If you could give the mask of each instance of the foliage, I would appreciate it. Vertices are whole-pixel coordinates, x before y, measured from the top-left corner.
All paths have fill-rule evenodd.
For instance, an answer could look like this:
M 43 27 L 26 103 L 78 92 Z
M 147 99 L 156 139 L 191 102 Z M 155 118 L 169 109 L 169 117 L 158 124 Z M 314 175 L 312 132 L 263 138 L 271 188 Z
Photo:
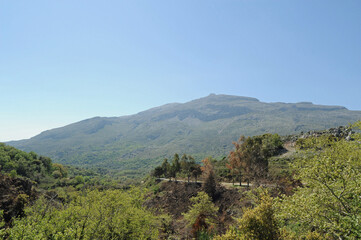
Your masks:
M 203 218 L 205 225 L 203 230 L 207 230 L 208 229 L 213 225 L 215 224 L 214 220 L 218 211 L 218 207 L 215 206 L 212 202 L 210 197 L 204 192 L 199 192 L 197 196 L 191 198 L 192 205 L 187 213 L 183 213 L 184 218 L 187 222 L 189 227 L 193 226 L 196 223 L 197 219 Z
M 4 229 L 0 216 L 0 237 L 11 239 L 157 239 L 164 225 L 168 223 L 168 218 L 164 216 L 155 216 L 152 211 L 144 207 L 145 193 L 136 187 L 126 191 L 113 189 L 125 187 L 118 182 L 124 178 L 108 179 L 109 171 L 101 168 L 83 169 L 53 164 L 50 158 L 39 156 L 33 152 L 27 153 L 0 143 L 0 171 L 14 177 L 30 178 L 50 190 L 32 206 L 29 196 L 20 194 L 15 201 L 21 210 L 28 204 L 26 210 L 17 215 L 24 217 L 14 220 L 12 228 Z M 231 228 L 223 235 L 215 239 L 336 239 L 361 239 L 361 217 L 360 213 L 361 205 L 361 138 L 358 130 L 352 137 L 353 142 L 330 136 L 298 140 L 301 150 L 287 159 L 277 156 L 277 167 L 292 162 L 292 171 L 288 171 L 290 177 L 292 172 L 304 187 L 298 187 L 293 196 L 282 196 L 274 208 L 273 200 L 268 193 L 261 191 L 256 200 L 257 205 L 252 209 L 245 209 L 242 217 L 236 227 Z M 192 156 L 183 154 L 181 158 L 175 153 L 170 165 L 167 158 L 152 172 L 155 177 L 174 178 L 178 177 L 197 178 L 203 173 L 203 191 L 191 199 L 192 205 L 187 213 L 183 214 L 194 237 L 201 239 L 209 239 L 211 230 L 217 224 L 215 220 L 218 209 L 212 202 L 216 194 L 216 179 L 226 178 L 231 174 L 232 179 L 250 181 L 257 180 L 268 174 L 268 160 L 279 152 L 282 146 L 281 138 L 276 134 L 265 134 L 253 137 L 242 137 L 239 142 L 234 143 L 235 149 L 228 157 L 218 161 L 210 157 L 203 160 L 203 166 L 198 165 Z M 158 192 L 160 186 L 153 177 L 151 185 L 154 193 Z M 137 170 L 127 170 L 131 178 L 138 174 Z M 361 122 L 356 122 L 353 127 L 361 127 Z M 118 177 L 124 173 L 119 171 Z M 141 161 L 145 166 L 147 161 Z M 90 191 L 88 188 L 99 190 Z M 136 164 L 131 167 L 136 168 Z
M 203 186 L 204 191 L 214 200 L 216 195 L 216 191 L 217 183 L 215 174 L 213 168 L 214 170 L 213 165 L 209 159 L 210 158 L 205 158 L 203 161 L 202 159 L 203 165 L 201 168 L 204 181 Z
M 152 174 L 152 176 L 159 178 L 164 174 L 163 168 L 161 166 L 157 166 L 154 170 Z
M 171 166 L 171 170 L 173 174 L 172 174 L 175 179 L 177 176 L 177 172 L 178 174 L 181 170 L 181 165 L 179 161 L 179 155 L 176 153 L 173 158 L 172 164 Z
M 53 176 L 55 171 L 58 176 L 57 178 L 62 178 L 67 177 L 67 170 L 63 165 L 56 163 L 54 163 L 53 166 L 53 171 L 54 169 Z
M 211 158 L 206 158 L 202 160 L 203 166 L 201 167 L 202 173 L 202 175 L 204 179 L 212 172 L 213 172 L 213 165 L 210 159 Z
M 353 136 L 357 141 L 347 141 L 343 139 L 338 139 L 326 136 L 324 137 L 305 139 L 302 143 L 306 146 L 302 152 L 304 157 L 297 159 L 293 167 L 296 172 L 296 176 L 301 180 L 305 187 L 297 189 L 294 195 L 280 199 L 278 216 L 282 221 L 284 226 L 291 228 L 299 235 L 306 235 L 306 233 L 314 229 L 331 234 L 334 238 L 347 239 L 356 239 L 361 238 L 361 227 L 360 223 L 361 217 L 360 211 L 361 205 L 361 151 L 360 136 L 356 134 Z
M 165 158 L 161 166 L 164 177 L 168 177 L 170 176 L 171 166 L 168 162 L 168 160 L 169 159 Z
M 268 158 L 277 154 L 282 147 L 282 142 L 280 136 L 277 134 L 265 134 L 260 136 L 248 137 L 241 136 L 238 142 L 234 142 L 235 150 L 230 152 L 228 157 L 229 161 L 227 165 L 231 172 L 232 176 L 237 178 L 240 182 L 241 186 L 242 176 L 246 180 L 248 184 L 252 180 L 257 180 L 265 176 L 268 171 Z
M 244 212 L 242 217 L 239 223 L 239 230 L 240 234 L 244 236 L 245 239 L 254 240 L 270 240 L 279 239 L 278 224 L 275 218 L 274 213 L 273 204 L 273 200 L 270 195 L 266 192 L 262 192 L 260 196 L 259 202 L 257 206 L 253 209 L 248 209 Z
M 44 132 L 34 138 L 27 140 L 13 142 L 9 144 L 26 151 L 33 151 L 50 157 L 57 162 L 62 164 L 91 167 L 103 167 L 116 170 L 117 172 L 125 170 L 136 170 L 138 175 L 147 172 L 162 161 L 163 157 L 168 157 L 177 152 L 186 152 L 200 160 L 207 156 L 220 157 L 227 155 L 232 148 L 232 142 L 238 138 L 240 133 L 246 136 L 253 136 L 265 133 L 294 134 L 303 131 L 322 129 L 343 125 L 361 119 L 361 113 L 356 111 L 350 111 L 342 107 L 314 105 L 310 103 L 266 103 L 250 98 L 222 95 L 215 95 L 206 97 L 182 104 L 171 104 L 148 110 L 138 114 L 116 118 L 97 117 Z
M 189 182 L 190 177 L 193 176 L 196 182 L 199 175 L 200 176 L 202 172 L 199 164 L 197 164 L 192 156 L 184 154 L 182 156 L 181 161 L 179 161 L 179 155 L 176 153 L 173 158 L 172 164 L 169 164 L 168 159 L 166 158 L 164 159 L 162 165 L 158 166 L 153 170 L 151 175 L 158 178 L 162 177 L 169 178 L 175 178 L 180 175 L 187 176 Z
M 163 217 L 157 217 L 150 211 L 143 207 L 144 195 L 144 191 L 136 188 L 127 191 L 115 190 L 107 190 L 102 192 L 96 190 L 87 192 L 84 196 L 79 196 L 72 201 L 67 205 L 63 205 L 59 203 L 41 198 L 32 206 L 26 209 L 26 213 L 27 217 L 20 219 L 14 220 L 14 226 L 1 233 L 4 238 L 7 234 L 9 239 L 158 239 L 158 232 L 161 227 Z
M 196 183 L 198 178 L 202 173 L 202 172 L 201 168 L 199 164 L 194 164 L 196 165 L 192 165 L 194 166 L 190 169 L 193 177 L 194 177 Z
M 2 236 L 4 239 L 6 235 L 5 234 L 5 228 L 6 224 L 3 216 L 3 210 L 0 210 L 0 237 Z
M 221 157 L 219 160 L 215 158 L 211 158 L 211 161 L 214 168 L 215 175 L 216 175 L 218 180 L 224 182 L 228 182 L 233 179 L 231 176 L 231 172 L 229 168 L 227 166 L 228 160 L 226 156 Z
M 193 157 L 189 155 L 183 154 L 181 160 L 180 165 L 181 163 L 181 170 L 183 174 L 187 176 L 187 180 L 189 184 L 190 177 L 192 176 L 192 172 L 196 169 L 196 165 L 195 161 Z
M 206 193 L 214 200 L 216 199 L 217 191 L 217 184 L 216 177 L 214 171 L 211 171 L 206 177 L 204 180 L 203 184 L 203 188 Z
M 53 165 L 51 159 L 43 156 L 39 156 L 33 152 L 28 153 L 7 145 L 0 143 L 0 169 L 1 173 L 7 173 L 14 177 L 19 176 L 23 177 L 28 178 L 39 183 L 47 176 L 51 174 L 53 170 Z M 59 166 L 63 166 L 59 164 Z
M 280 239 L 280 235 L 278 227 L 278 223 L 274 215 L 273 200 L 267 191 L 261 189 L 259 190 L 260 194 L 255 198 L 257 205 L 253 209 L 251 208 L 245 210 L 242 217 L 239 221 L 238 227 L 229 229 L 224 235 L 214 238 L 220 240 L 222 239 L 229 240 L 233 239 L 244 240 L 273 240 Z

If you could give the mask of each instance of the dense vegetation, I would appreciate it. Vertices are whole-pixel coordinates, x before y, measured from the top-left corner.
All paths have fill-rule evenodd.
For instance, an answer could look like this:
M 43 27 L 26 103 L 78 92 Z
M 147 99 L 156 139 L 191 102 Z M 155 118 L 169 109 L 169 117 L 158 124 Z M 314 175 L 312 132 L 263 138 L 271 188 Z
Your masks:
M 292 229 L 298 236 L 312 231 L 321 233 L 335 239 L 361 239 L 360 213 L 361 207 L 361 142 L 361 138 L 359 134 L 353 136 L 356 141 L 348 141 L 328 136 L 303 140 L 299 144 L 304 150 L 302 151 L 303 155 L 295 161 L 292 167 L 295 171 L 295 177 L 301 180 L 305 186 L 301 188 L 297 188 L 294 195 L 287 197 L 280 197 L 278 207 L 278 216 L 286 230 Z M 358 127 L 361 128 L 361 123 L 358 121 Z
M 24 177 L 29 178 L 34 181 L 38 182 L 43 179 L 47 176 L 51 175 L 54 170 L 54 175 L 57 175 L 57 177 L 61 177 L 62 174 L 66 175 L 64 168 L 60 165 L 53 166 L 50 158 L 42 156 L 38 156 L 37 154 L 33 152 L 27 153 L 10 146 L 0 143 L 0 171 L 3 173 L 10 173 L 14 177 L 18 175 Z
M 268 172 L 268 159 L 273 156 L 280 152 L 283 148 L 281 139 L 278 134 L 265 134 L 261 136 L 250 137 L 246 138 L 242 135 L 238 142 L 234 142 L 235 150 L 230 152 L 229 159 L 229 164 L 226 165 L 230 170 L 230 174 L 232 178 L 232 182 L 235 179 L 239 180 L 241 185 L 242 177 L 246 180 L 248 185 L 250 181 L 254 180 L 256 181 L 266 177 Z
M 98 181 L 95 185 L 96 174 L 85 181 L 86 176 L 75 175 L 89 170 L 70 168 L 47 161 L 33 153 L 26 153 L 2 144 L 0 157 L 2 173 L 11 178 L 28 178 L 41 183 L 43 178 L 54 178 L 55 185 L 38 185 L 38 191 L 43 191 L 33 200 L 28 194 L 17 192 L 17 204 L 24 209 L 23 213 L 13 217 L 10 223 L 0 222 L 0 236 L 6 239 L 180 239 L 184 238 L 207 239 L 240 239 L 244 240 L 279 239 L 287 240 L 308 239 L 361 239 L 360 219 L 361 199 L 361 135 L 357 129 L 361 129 L 361 122 L 356 122 L 352 127 L 355 131 L 345 137 L 343 134 L 281 138 L 278 134 L 267 134 L 251 137 L 241 137 L 227 157 L 217 159 L 209 157 L 200 162 L 185 153 L 180 157 L 176 153 L 171 160 L 165 159 L 152 173 L 141 186 L 121 189 L 119 184 L 104 185 Z M 296 149 L 292 151 L 283 149 L 292 145 Z M 225 183 L 239 181 L 238 186 Z M 80 188 L 70 184 L 76 181 Z M 169 178 L 162 181 L 160 177 Z
M 46 131 L 28 140 L 8 143 L 24 151 L 33 151 L 50 157 L 59 163 L 70 165 L 115 169 L 114 173 L 120 176 L 139 176 L 161 163 L 164 158 L 169 158 L 176 152 L 181 154 L 186 153 L 199 160 L 209 156 L 220 158 L 227 155 L 232 148 L 232 142 L 239 138 L 240 133 L 246 136 L 253 136 L 265 133 L 277 133 L 283 135 L 294 134 L 304 131 L 328 128 L 347 124 L 359 120 L 361 116 L 361 111 L 350 111 L 343 107 L 315 105 L 311 103 L 296 103 L 292 104 L 280 103 L 265 103 L 252 98 L 222 95 L 210 95 L 210 96 L 182 104 L 169 104 L 155 108 L 130 116 L 107 118 L 97 117 L 72 124 L 64 127 Z
M 75 187 L 79 189 L 86 185 L 97 186 L 95 185 L 106 186 L 117 184 L 114 178 L 108 177 L 109 170 L 101 168 L 87 168 L 89 169 L 69 166 L 65 166 L 61 164 L 55 163 L 48 157 L 42 156 L 32 152 L 28 153 L 2 143 L 0 143 L 0 173 L 9 175 L 12 177 L 19 177 L 32 180 L 33 183 L 44 189 L 49 189 L 58 187 L 71 186 Z M 131 182 L 127 181 L 122 183 L 127 184 Z
M 133 188 L 127 191 L 117 190 L 106 190 L 101 192 L 96 190 L 86 192 L 85 194 L 76 197 L 66 205 L 41 198 L 32 206 L 26 209 L 26 218 L 17 219 L 13 223 L 13 227 L 6 230 L 0 230 L 0 236 L 10 239 L 157 239 L 162 226 L 162 221 L 167 221 L 161 216 L 157 216 L 143 207 L 144 192 L 137 188 Z
M 187 181 L 189 182 L 191 177 L 194 177 L 195 181 L 196 182 L 197 182 L 197 178 L 201 175 L 202 172 L 200 164 L 196 163 L 193 157 L 189 155 L 183 154 L 180 160 L 178 154 L 174 155 L 171 165 L 166 157 L 163 162 L 160 166 L 158 166 L 153 170 L 152 175 L 159 178 L 160 177 L 169 178 L 169 179 L 173 178 L 176 180 L 177 176 L 185 177 L 186 176 L 187 177 Z

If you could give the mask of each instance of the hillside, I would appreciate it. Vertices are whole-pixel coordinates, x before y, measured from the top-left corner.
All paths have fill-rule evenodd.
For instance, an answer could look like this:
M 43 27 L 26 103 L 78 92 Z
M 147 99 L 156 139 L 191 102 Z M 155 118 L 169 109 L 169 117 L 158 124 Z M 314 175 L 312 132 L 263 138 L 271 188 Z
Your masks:
M 293 103 L 265 103 L 253 98 L 212 94 L 206 97 L 181 104 L 176 102 L 147 110 L 134 115 L 118 117 L 95 117 L 59 128 L 46 131 L 28 140 L 15 141 L 7 143 L 26 151 L 34 151 L 51 157 L 58 163 L 88 166 L 98 166 L 125 170 L 129 173 L 145 170 L 160 163 L 164 157 L 169 157 L 176 152 L 190 154 L 199 158 L 210 155 L 215 156 L 222 156 L 228 153 L 232 146 L 232 141 L 237 140 L 240 135 L 252 136 L 267 133 L 277 133 L 283 135 L 298 133 L 304 131 L 323 129 L 344 125 L 361 119 L 361 111 L 351 111 L 343 107 L 315 105 L 309 102 Z

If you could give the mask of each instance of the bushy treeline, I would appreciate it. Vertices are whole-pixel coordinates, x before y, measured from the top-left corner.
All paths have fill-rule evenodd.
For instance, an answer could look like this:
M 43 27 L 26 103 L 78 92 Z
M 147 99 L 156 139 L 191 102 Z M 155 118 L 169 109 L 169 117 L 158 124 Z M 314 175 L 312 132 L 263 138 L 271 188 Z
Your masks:
M 48 157 L 40 156 L 33 152 L 28 153 L 7 145 L 0 143 L 0 220 L 2 217 L 5 225 L 0 227 L 1 228 L 12 226 L 14 218 L 24 216 L 24 206 L 33 204 L 39 195 L 50 193 L 56 197 L 57 201 L 64 202 L 69 202 L 78 191 L 90 188 L 98 188 L 102 189 L 109 188 L 114 188 L 114 186 L 119 186 L 118 182 L 97 172 L 96 170 L 76 168 L 55 163 Z
M 105 169 L 99 168 L 88 169 L 70 166 L 65 166 L 61 164 L 55 163 L 48 157 L 39 155 L 33 152 L 28 153 L 0 142 L 0 174 L 5 174 L 14 178 L 17 177 L 23 177 L 32 180 L 40 188 L 48 189 L 52 188 L 69 186 L 73 186 L 79 189 L 86 185 L 105 187 L 116 185 L 116 180 L 109 177 L 108 174 L 109 171 Z
M 361 210 L 361 135 L 357 133 L 353 135 L 354 141 L 349 141 L 345 139 L 332 136 L 325 136 L 316 138 L 302 139 L 302 154 L 291 166 L 295 173 L 295 177 L 301 180 L 304 186 L 296 189 L 294 194 L 288 197 L 282 196 L 276 206 L 278 218 L 285 231 L 290 232 L 297 236 L 312 232 L 316 232 L 330 239 L 361 239 Z M 357 129 L 361 129 L 361 122 L 358 122 L 352 126 Z
M 246 137 L 242 136 L 237 142 L 234 142 L 235 150 L 231 151 L 228 157 L 218 160 L 209 157 L 207 161 L 211 164 L 214 172 L 219 180 L 226 181 L 230 180 L 231 181 L 247 182 L 248 184 L 252 181 L 257 181 L 267 177 L 268 169 L 268 162 L 269 158 L 279 153 L 283 148 L 283 142 L 278 134 L 265 134 L 260 136 Z M 179 176 L 184 177 L 186 176 L 189 182 L 190 177 L 194 177 L 196 181 L 202 173 L 201 164 L 198 164 L 192 156 L 184 154 L 180 159 L 178 154 L 175 154 L 170 164 L 167 158 L 165 158 L 162 164 L 153 170 L 152 175 L 156 177 L 175 178 L 175 179 Z
M 293 194 L 283 195 L 276 195 L 264 189 L 257 190 L 253 198 L 253 207 L 244 210 L 237 224 L 233 226 L 224 234 L 217 236 L 212 230 L 211 224 L 218 224 L 211 221 L 212 215 L 206 211 L 200 212 L 193 209 L 199 215 L 188 218 L 193 232 L 198 232 L 193 236 L 199 239 L 235 239 L 244 240 L 281 239 L 285 240 L 312 239 L 361 239 L 361 226 L 360 222 L 361 216 L 361 137 L 357 129 L 361 129 L 361 122 L 357 122 L 352 127 L 357 130 L 352 136 L 351 140 L 328 135 L 299 139 L 296 144 L 297 151 L 293 156 L 293 160 L 289 166 L 292 179 L 301 183 L 293 188 Z M 269 159 L 280 151 L 283 146 L 279 136 L 267 134 L 265 135 L 246 138 L 242 137 L 239 142 L 234 143 L 235 148 L 226 159 L 219 161 L 207 161 L 207 164 L 214 163 L 219 166 L 220 162 L 227 163 L 228 173 L 232 178 L 254 182 L 267 175 Z M 270 183 L 263 185 L 272 191 L 276 184 Z M 203 209 L 212 209 L 211 203 L 206 203 L 210 206 Z M 224 168 L 223 171 L 214 171 L 225 173 Z
M 1 173 L 7 173 L 13 176 L 22 176 L 33 180 L 34 181 L 38 182 L 46 176 L 52 174 L 54 170 L 56 174 L 66 174 L 61 165 L 53 166 L 51 159 L 48 157 L 40 156 L 33 152 L 28 153 L 7 145 L 0 143 L 0 169 Z M 59 172 L 62 171 L 62 173 Z
M 341 239 L 361 239 L 361 197 L 361 136 L 357 132 L 352 135 L 353 141 L 326 135 L 321 137 L 298 140 L 298 150 L 294 155 L 294 159 L 289 166 L 290 178 L 302 183 L 292 188 L 292 194 L 282 195 L 275 191 L 276 184 L 267 181 L 262 189 L 255 187 L 260 179 L 267 178 L 270 158 L 281 152 L 282 142 L 277 134 L 267 134 L 248 138 L 242 137 L 228 157 L 218 161 L 207 158 L 200 165 L 190 156 L 185 154 L 181 157 L 176 153 L 170 164 L 166 158 L 161 165 L 155 168 L 152 174 L 157 177 L 174 178 L 180 177 L 196 179 L 203 174 L 203 191 L 191 198 L 192 205 L 183 215 L 189 235 L 196 239 L 282 240 Z M 14 220 L 10 228 L 0 230 L 0 236 L 6 239 L 155 239 L 168 237 L 169 218 L 145 207 L 146 190 L 132 188 L 127 190 L 118 190 L 110 189 L 104 190 L 80 191 L 67 201 L 60 201 L 58 197 L 43 197 L 33 204 L 29 203 L 25 211 L 25 217 Z M 227 177 L 231 180 L 251 182 L 247 192 L 240 200 L 252 202 L 252 207 L 242 209 L 242 215 L 233 215 L 238 220 L 223 233 L 215 231 L 218 217 L 225 214 L 222 209 L 215 206 L 215 188 L 217 179 Z M 52 166 L 50 174 L 64 176 L 60 169 Z M 361 129 L 361 122 L 357 122 L 352 127 Z
M 327 239 L 331 240 L 338 239 L 361 239 L 361 226 L 360 222 L 361 216 L 361 141 L 361 135 L 356 133 L 352 136 L 354 141 L 349 141 L 343 138 L 339 138 L 329 135 L 298 140 L 298 146 L 303 148 L 298 153 L 296 159 L 290 166 L 294 174 L 293 177 L 301 181 L 303 186 L 294 189 L 294 194 L 289 196 L 282 195 L 272 199 L 266 191 L 261 191 L 253 209 L 247 209 L 240 220 L 238 225 L 231 228 L 227 233 L 215 239 L 237 239 L 241 240 L 262 239 L 281 239 L 285 240 L 312 239 Z M 361 129 L 361 122 L 357 122 L 352 127 Z
M 282 148 L 283 150 L 283 144 L 279 135 L 277 134 L 265 134 L 260 136 L 248 137 L 241 136 L 238 142 L 234 142 L 235 150 L 230 152 L 226 166 L 230 170 L 230 174 L 232 181 L 237 180 L 241 183 L 242 181 L 246 181 L 248 185 L 252 181 L 256 181 L 263 178 L 267 177 L 269 161 L 269 158 L 279 153 Z
M 138 188 L 133 188 L 126 191 L 122 190 L 88 191 L 77 196 L 69 204 L 63 204 L 55 199 L 43 197 L 25 209 L 26 217 L 14 220 L 12 228 L 0 229 L 0 236 L 4 239 L 65 239 L 153 239 L 158 239 L 158 237 L 163 225 L 168 221 L 165 215 L 156 215 L 150 210 L 145 208 L 143 205 L 145 198 L 145 191 Z
M 181 159 L 180 159 L 178 154 L 175 154 L 173 158 L 172 163 L 169 163 L 167 158 L 164 159 L 163 163 L 159 166 L 158 166 L 153 170 L 152 175 L 156 177 L 163 177 L 171 179 L 172 178 L 176 179 L 179 175 L 188 177 L 187 178 L 189 183 L 190 178 L 193 177 L 197 183 L 197 179 L 202 173 L 202 172 L 200 164 L 196 163 L 194 158 L 192 156 L 184 154 L 182 155 Z

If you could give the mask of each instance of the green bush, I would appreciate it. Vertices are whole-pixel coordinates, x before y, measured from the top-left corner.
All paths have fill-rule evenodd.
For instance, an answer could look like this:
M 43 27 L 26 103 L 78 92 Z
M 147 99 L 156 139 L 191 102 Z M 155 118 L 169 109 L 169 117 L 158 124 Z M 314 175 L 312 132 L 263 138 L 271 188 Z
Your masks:
M 48 201 L 43 198 L 39 199 L 34 205 L 26 209 L 27 218 L 17 219 L 13 222 L 13 227 L 1 232 L 3 238 L 8 234 L 8 239 L 158 239 L 158 235 L 164 216 L 159 217 L 143 207 L 144 197 L 144 191 L 137 188 L 133 188 L 127 191 L 116 190 L 98 191 L 89 191 L 83 196 L 78 196 L 67 205 L 63 205 L 55 202 Z

